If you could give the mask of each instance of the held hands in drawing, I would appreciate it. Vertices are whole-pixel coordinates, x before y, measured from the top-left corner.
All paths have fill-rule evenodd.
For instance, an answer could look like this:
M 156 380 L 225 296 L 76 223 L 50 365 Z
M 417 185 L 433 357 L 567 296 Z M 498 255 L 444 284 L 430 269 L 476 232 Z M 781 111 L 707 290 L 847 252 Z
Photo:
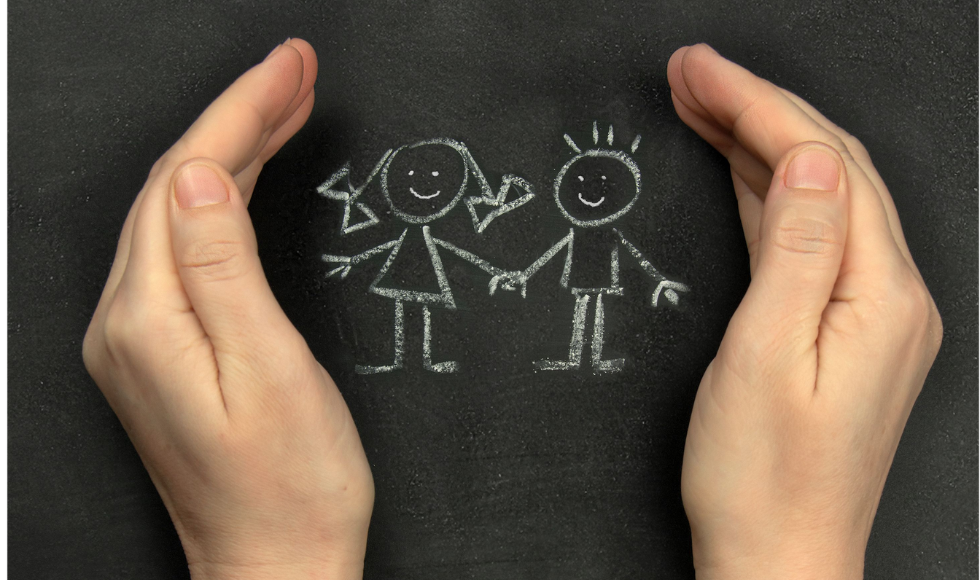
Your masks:
M 302 40 L 291 40 L 277 48 L 266 60 L 243 75 L 212 104 L 174 146 L 155 164 L 123 227 L 113 268 L 83 344 L 85 363 L 133 441 L 177 528 L 194 578 L 360 577 L 374 492 L 372 477 L 355 426 L 339 391 L 280 308 L 264 278 L 246 205 L 263 164 L 304 124 L 313 106 L 313 85 L 317 68 L 314 50 Z
M 489 294 L 493 296 L 498 288 L 507 291 L 520 291 L 522 297 L 526 297 L 526 290 L 527 278 L 523 272 L 515 271 L 510 271 L 492 276 L 489 286 Z
M 667 280 L 662 280 L 655 289 L 652 295 L 652 304 L 654 307 L 661 306 L 677 306 L 680 300 L 679 292 L 686 292 L 690 289 L 684 284 Z
M 903 427 L 941 343 L 940 318 L 906 245 L 892 199 L 862 145 L 799 98 L 749 73 L 703 45 L 678 49 L 667 67 L 675 108 L 682 119 L 729 160 L 751 263 L 752 281 L 699 388 L 689 428 L 683 465 L 682 494 L 692 529 L 695 563 L 699 578 L 860 578 L 871 524 Z

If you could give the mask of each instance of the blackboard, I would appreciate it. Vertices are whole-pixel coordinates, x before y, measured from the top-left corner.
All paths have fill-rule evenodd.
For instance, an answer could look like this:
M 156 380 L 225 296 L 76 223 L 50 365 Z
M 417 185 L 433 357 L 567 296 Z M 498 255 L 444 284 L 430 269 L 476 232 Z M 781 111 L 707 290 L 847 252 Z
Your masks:
M 317 103 L 307 127 L 265 168 L 251 206 L 264 266 L 278 299 L 344 393 L 361 434 L 378 486 L 366 562 L 366 578 L 692 578 L 689 532 L 680 499 L 679 480 L 686 424 L 699 380 L 748 281 L 747 260 L 725 162 L 676 119 L 664 72 L 668 56 L 681 45 L 704 41 L 753 71 L 801 95 L 865 143 L 896 200 L 911 250 L 946 322 L 944 344 L 906 429 L 882 498 L 867 554 L 867 578 L 965 578 L 977 570 L 977 5 L 951 2 L 590 2 L 381 2 L 37 3 L 18 0 L 9 5 L 8 553 L 10 578 L 179 578 L 188 575 L 176 532 L 125 433 L 82 366 L 80 342 L 108 272 L 120 226 L 151 165 L 228 83 L 288 36 L 303 37 L 319 51 Z M 381 263 L 329 280 L 322 253 L 354 253 L 402 231 L 386 214 L 376 228 L 340 235 L 343 204 L 317 194 L 317 187 L 347 163 L 362 181 L 387 150 L 436 138 L 462 141 L 495 189 L 508 173 L 530 182 L 541 195 L 476 234 L 462 205 L 432 226 L 434 235 L 507 267 L 524 267 L 570 229 L 549 195 L 556 174 L 574 153 L 562 136 L 589 142 L 594 121 L 604 137 L 612 125 L 620 151 L 642 136 L 634 157 L 643 176 L 643 196 L 617 226 L 658 268 L 690 287 L 677 310 L 650 307 L 651 279 L 623 256 L 623 296 L 606 302 L 607 355 L 626 359 L 622 373 L 535 373 L 533 360 L 560 356 L 568 347 L 575 298 L 559 289 L 560 258 L 542 269 L 525 299 L 513 291 L 488 295 L 489 276 L 461 261 L 445 263 L 458 309 L 432 309 L 432 356 L 460 362 L 459 373 L 436 375 L 421 367 L 421 312 L 406 308 L 405 370 L 390 374 L 358 375 L 357 364 L 379 364 L 392 353 L 392 302 L 366 292 Z

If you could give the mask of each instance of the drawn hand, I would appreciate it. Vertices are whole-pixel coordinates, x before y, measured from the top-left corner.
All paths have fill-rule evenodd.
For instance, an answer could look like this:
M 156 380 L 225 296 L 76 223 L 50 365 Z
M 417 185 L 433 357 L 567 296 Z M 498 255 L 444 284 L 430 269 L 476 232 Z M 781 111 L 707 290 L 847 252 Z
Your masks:
M 652 304 L 654 307 L 666 305 L 677 306 L 680 299 L 678 292 L 686 292 L 690 289 L 684 284 L 667 280 L 663 280 L 657 286 L 652 295 Z
M 321 259 L 328 264 L 342 264 L 327 273 L 326 277 L 329 278 L 339 273 L 342 280 L 346 278 L 355 262 L 351 257 L 347 256 L 328 255 L 324 254 Z
M 286 42 L 227 89 L 154 166 L 123 227 L 113 267 L 84 341 L 84 362 L 135 445 L 177 528 L 194 578 L 360 577 L 374 490 L 371 474 L 354 424 L 340 393 L 277 303 L 264 276 L 246 206 L 262 166 L 303 125 L 312 110 L 317 66 L 315 52 L 304 40 Z
M 705 45 L 678 49 L 669 62 L 668 73 L 675 108 L 682 119 L 729 160 L 751 262 L 752 281 L 699 388 L 687 436 L 682 477 L 683 500 L 691 523 L 695 565 L 699 578 L 860 578 L 871 524 L 901 433 L 941 342 L 941 319 L 906 246 L 892 198 L 862 145 L 798 97 L 729 62 Z
M 515 291 L 520 290 L 522 297 L 526 297 L 526 287 L 527 279 L 522 272 L 516 271 L 511 271 L 496 275 L 491 278 L 489 289 L 490 295 L 494 295 L 498 288 L 508 291 Z

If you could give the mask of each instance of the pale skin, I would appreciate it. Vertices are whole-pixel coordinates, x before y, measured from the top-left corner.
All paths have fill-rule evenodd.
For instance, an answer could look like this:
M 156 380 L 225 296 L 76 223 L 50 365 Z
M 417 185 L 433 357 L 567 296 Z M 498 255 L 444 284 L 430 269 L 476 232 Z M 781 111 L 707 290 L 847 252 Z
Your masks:
M 799 99 L 700 45 L 677 50 L 666 71 L 679 117 L 729 160 L 750 258 L 752 281 L 698 390 L 685 449 L 681 494 L 691 523 L 697 578 L 861 578 L 868 535 L 889 468 L 908 415 L 938 350 L 942 334 L 940 317 L 908 250 L 892 199 L 862 145 Z M 263 164 L 304 124 L 312 109 L 317 57 L 308 43 L 292 38 L 228 88 L 154 166 L 123 227 L 113 266 L 84 342 L 84 362 L 133 441 L 177 528 L 193 578 L 360 578 L 374 494 L 373 479 L 355 427 L 338 389 L 279 307 L 264 277 L 246 207 Z

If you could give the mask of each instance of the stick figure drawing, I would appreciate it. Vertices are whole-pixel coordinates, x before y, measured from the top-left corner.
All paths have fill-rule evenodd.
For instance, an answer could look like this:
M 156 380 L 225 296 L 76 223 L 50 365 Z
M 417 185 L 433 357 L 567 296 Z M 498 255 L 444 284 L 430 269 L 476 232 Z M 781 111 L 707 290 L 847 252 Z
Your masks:
M 407 225 L 399 237 L 352 256 L 323 254 L 322 261 L 336 265 L 327 275 L 345 279 L 353 267 L 387 252 L 387 259 L 369 287 L 368 292 L 391 299 L 395 304 L 394 331 L 394 359 L 390 364 L 374 366 L 356 365 L 356 372 L 362 374 L 389 372 L 403 367 L 405 302 L 421 304 L 423 317 L 423 368 L 432 372 L 451 373 L 460 369 L 457 361 L 432 362 L 430 305 L 455 310 L 456 306 L 439 252 L 447 250 L 494 277 L 508 273 L 474 254 L 432 235 L 429 224 L 447 214 L 459 203 L 473 180 L 481 192 L 465 199 L 476 232 L 481 234 L 494 219 L 530 201 L 534 195 L 532 186 L 520 177 L 506 174 L 496 195 L 464 143 L 441 137 L 387 151 L 361 186 L 356 188 L 350 183 L 350 165 L 346 165 L 317 188 L 322 196 L 345 203 L 341 233 L 345 234 L 375 225 L 380 219 L 361 198 L 368 185 L 379 176 L 381 191 L 395 218 Z M 485 205 L 489 210 L 482 218 L 477 209 Z M 334 188 L 343 180 L 347 182 L 347 190 Z M 516 189 L 518 195 L 508 202 L 511 188 Z M 359 213 L 360 221 L 351 220 L 354 213 Z
M 639 167 L 626 151 L 599 147 L 599 133 L 597 124 L 593 122 L 592 137 L 595 148 L 583 151 L 567 133 L 563 138 L 576 154 L 559 171 L 554 182 L 554 197 L 559 210 L 573 226 L 566 235 L 523 271 L 517 274 L 507 272 L 495 275 L 491 282 L 491 289 L 519 290 L 525 295 L 528 280 L 564 248 L 566 253 L 560 284 L 562 288 L 570 288 L 575 298 L 571 338 L 567 360 L 538 360 L 533 365 L 539 370 L 571 370 L 580 368 L 585 342 L 585 332 L 590 302 L 595 302 L 595 311 L 591 344 L 591 363 L 594 372 L 616 372 L 624 369 L 624 358 L 603 360 L 604 330 L 604 313 L 603 296 L 624 294 L 619 279 L 619 250 L 621 245 L 657 284 L 652 296 L 652 306 L 678 305 L 679 293 L 688 291 L 687 285 L 666 279 L 612 223 L 630 211 L 640 196 L 641 178 Z M 613 127 L 609 126 L 605 143 L 611 147 L 614 141 Z M 630 153 L 635 153 L 641 140 L 638 135 L 631 144 Z

